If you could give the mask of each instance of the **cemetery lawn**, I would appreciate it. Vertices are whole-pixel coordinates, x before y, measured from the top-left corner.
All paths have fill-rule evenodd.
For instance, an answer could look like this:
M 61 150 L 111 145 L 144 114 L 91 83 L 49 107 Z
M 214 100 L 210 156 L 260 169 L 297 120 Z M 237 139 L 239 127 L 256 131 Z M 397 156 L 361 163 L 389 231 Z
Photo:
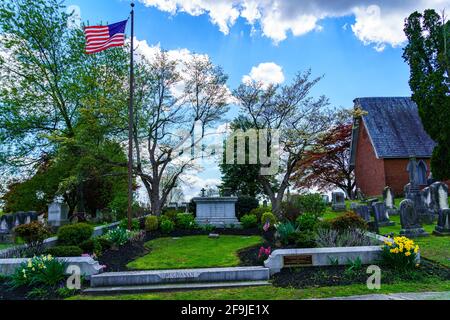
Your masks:
M 240 236 L 222 235 L 216 239 L 209 238 L 206 234 L 199 236 L 189 236 L 178 238 L 160 238 L 152 240 L 146 243 L 146 247 L 152 252 L 131 262 L 127 266 L 129 269 L 138 270 L 180 269 L 189 268 L 231 267 L 239 265 L 240 261 L 237 252 L 243 249 L 255 246 L 263 243 L 263 239 L 259 236 Z
M 101 296 L 94 296 L 82 295 L 71 297 L 70 300 L 288 300 L 315 299 L 370 294 L 406 293 L 407 292 L 437 292 L 450 291 L 450 281 L 444 281 L 432 278 L 424 281 L 416 282 L 401 282 L 390 284 L 382 284 L 381 290 L 369 290 L 365 283 L 345 286 L 315 287 L 301 289 L 276 287 L 272 286 L 253 287 L 226 289 L 183 291 L 121 295 Z
M 13 246 L 13 244 L 1 244 L 0 242 L 0 250 L 8 248 Z
M 432 233 L 435 228 L 435 224 L 431 225 L 422 225 L 425 231 L 431 235 L 427 237 L 423 237 L 415 238 L 414 241 L 420 246 L 421 254 L 423 257 L 440 263 L 445 266 L 450 267 L 450 237 L 441 237 L 433 235 Z M 395 226 L 385 227 L 380 228 L 380 233 L 384 235 L 392 233 L 397 236 L 399 233 L 401 228 L 399 216 L 391 216 L 389 220 L 397 222 Z

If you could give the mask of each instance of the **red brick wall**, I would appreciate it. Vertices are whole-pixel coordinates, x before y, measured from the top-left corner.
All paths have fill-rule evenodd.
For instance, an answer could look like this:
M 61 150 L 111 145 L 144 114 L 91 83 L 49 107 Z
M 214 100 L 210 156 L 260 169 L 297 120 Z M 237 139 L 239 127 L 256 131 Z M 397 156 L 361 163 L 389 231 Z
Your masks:
M 409 175 L 407 169 L 407 167 L 410 159 L 384 159 L 384 168 L 386 180 L 386 185 L 391 187 L 396 196 L 403 196 L 403 189 L 405 185 L 409 183 Z M 417 161 L 422 160 L 427 164 L 427 179 L 430 172 L 430 159 L 417 159 Z
M 357 147 L 355 163 L 355 169 L 356 187 L 361 189 L 362 192 L 367 196 L 376 196 L 381 195 L 384 188 L 386 186 L 385 181 L 385 170 L 384 161 L 381 159 L 377 159 L 372 145 L 366 129 L 362 121 L 361 120 L 358 139 L 357 143 Z

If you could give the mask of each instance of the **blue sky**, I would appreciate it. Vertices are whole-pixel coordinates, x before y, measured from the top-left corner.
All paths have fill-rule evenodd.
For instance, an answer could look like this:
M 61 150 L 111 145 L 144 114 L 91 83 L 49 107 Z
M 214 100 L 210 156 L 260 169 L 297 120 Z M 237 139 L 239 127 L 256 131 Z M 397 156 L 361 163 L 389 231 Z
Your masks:
M 213 62 L 223 67 L 230 78 L 229 85 L 232 89 L 238 86 L 243 76 L 250 73 L 251 69 L 261 63 L 273 62 L 281 66 L 287 81 L 297 72 L 311 68 L 314 76 L 325 75 L 324 79 L 318 84 L 314 94 L 326 94 L 334 106 L 351 107 L 354 98 L 364 96 L 396 96 L 411 95 L 408 84 L 409 68 L 402 60 L 402 46 L 395 48 L 388 46 L 381 52 L 377 52 L 372 45 L 364 45 L 354 34 L 349 26 L 355 23 L 355 17 L 328 18 L 321 21 L 322 31 L 314 31 L 298 37 L 290 36 L 284 41 L 274 45 L 272 40 L 258 33 L 251 35 L 251 26 L 242 17 L 231 27 L 228 35 L 223 34 L 210 20 L 209 15 L 193 16 L 181 12 L 174 15 L 161 11 L 154 7 L 147 7 L 138 2 L 136 6 L 136 37 L 140 40 L 147 40 L 149 45 L 160 44 L 162 48 L 168 50 L 185 48 L 196 53 L 208 54 Z M 129 11 L 129 2 L 121 0 L 70 0 L 66 3 L 80 6 L 82 20 L 94 24 L 102 22 L 115 22 L 127 18 Z
M 270 63 L 282 68 L 282 75 L 287 83 L 297 72 L 311 68 L 314 76 L 324 75 L 324 79 L 314 88 L 313 95 L 323 95 L 329 97 L 332 106 L 350 108 L 355 97 L 380 96 L 409 96 L 409 67 L 402 59 L 402 49 L 404 45 L 403 20 L 415 9 L 422 9 L 435 5 L 438 10 L 449 5 L 449 0 L 413 0 L 403 1 L 373 0 L 370 7 L 365 0 L 352 0 L 327 2 L 323 0 L 282 1 L 270 0 L 236 0 L 198 1 L 196 6 L 191 0 L 141 0 L 136 3 L 136 37 L 140 40 L 146 40 L 150 46 L 159 45 L 166 50 L 187 49 L 192 52 L 208 55 L 214 64 L 221 65 L 229 77 L 228 85 L 232 90 L 242 82 L 242 78 L 261 63 Z M 129 0 L 67 0 L 66 5 L 74 5 L 79 8 L 82 20 L 90 24 L 113 23 L 127 18 L 129 13 Z M 221 178 L 217 168 L 213 166 L 199 174 L 200 179 L 186 192 L 188 197 L 196 193 L 204 184 L 211 184 Z M 242 9 L 252 3 L 259 3 L 253 18 Z M 237 114 L 237 107 L 233 106 L 228 118 Z

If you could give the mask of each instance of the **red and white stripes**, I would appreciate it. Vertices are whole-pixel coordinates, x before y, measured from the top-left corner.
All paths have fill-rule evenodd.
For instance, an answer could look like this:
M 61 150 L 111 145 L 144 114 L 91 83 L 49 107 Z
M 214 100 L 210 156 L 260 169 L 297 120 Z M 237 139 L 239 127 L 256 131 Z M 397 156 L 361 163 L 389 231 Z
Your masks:
M 85 27 L 86 45 L 86 53 L 91 54 L 99 52 L 107 49 L 113 47 L 123 46 L 125 43 L 125 33 L 117 33 L 111 36 L 109 26 L 89 26 Z

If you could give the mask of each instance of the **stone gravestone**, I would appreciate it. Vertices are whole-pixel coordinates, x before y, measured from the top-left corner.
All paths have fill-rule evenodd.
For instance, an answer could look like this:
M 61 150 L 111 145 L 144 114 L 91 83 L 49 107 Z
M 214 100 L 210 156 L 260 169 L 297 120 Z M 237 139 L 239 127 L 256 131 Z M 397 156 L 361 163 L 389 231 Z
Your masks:
M 418 213 L 414 207 L 414 202 L 409 199 L 404 199 L 400 204 L 400 212 L 401 228 L 400 235 L 405 236 L 409 238 L 413 238 L 423 236 L 428 236 L 428 232 L 427 234 L 422 227 Z
M 0 232 L 6 233 L 9 232 L 9 228 L 7 223 L 6 221 L 6 217 L 4 216 L 0 216 Z
M 398 213 L 398 211 L 396 207 L 395 206 L 395 197 L 392 189 L 388 186 L 384 188 L 383 193 L 383 197 L 384 203 L 386 207 L 387 211 L 389 215 L 397 215 Z
M 344 211 L 346 210 L 345 197 L 344 193 L 340 192 L 333 192 L 332 195 L 332 210 L 335 211 Z
M 350 208 L 353 212 L 354 211 L 358 208 L 359 204 L 355 202 L 351 202 L 350 204 Z
M 437 204 L 434 198 L 432 188 L 428 187 L 426 187 L 421 191 L 422 199 L 424 203 L 426 208 L 431 211 L 435 212 L 439 211 L 437 209 Z
M 436 205 L 438 212 L 438 222 L 433 234 L 441 236 L 450 235 L 450 211 L 448 203 L 448 187 L 445 183 L 439 182 L 435 182 L 430 187 L 434 196 Z
M 364 194 L 359 187 L 358 189 L 357 187 L 356 191 L 356 195 L 357 199 L 361 201 L 365 201 L 366 200 L 366 196 Z
M 389 220 L 389 215 L 387 211 L 387 209 L 384 203 L 382 202 L 377 202 L 372 205 L 373 207 L 373 212 L 379 227 L 392 226 L 396 223 Z
M 415 157 L 411 157 L 407 168 L 409 175 L 410 182 L 406 185 L 404 189 L 405 193 L 405 198 L 411 200 L 413 203 L 414 211 L 416 212 L 419 219 L 421 223 L 425 223 L 429 224 L 433 223 L 435 217 L 433 213 L 427 208 L 425 203 L 421 192 L 419 186 L 420 179 L 419 178 L 419 171 L 418 164 Z
M 356 213 L 364 220 L 368 223 L 371 221 L 370 212 L 368 206 L 364 205 L 359 205 L 355 210 Z
M 329 196 L 327 195 L 322 195 L 322 199 L 324 203 L 328 205 L 329 203 Z
M 439 211 L 438 223 L 433 232 L 434 235 L 443 236 L 450 236 L 450 209 L 443 209 Z
M 200 225 L 213 225 L 220 228 L 225 228 L 232 225 L 235 226 L 240 226 L 240 223 L 236 217 L 236 211 L 235 207 L 238 200 L 238 197 L 202 197 L 198 198 L 194 198 L 193 200 L 196 204 L 196 222 Z
M 68 223 L 68 216 L 69 208 L 66 204 L 55 202 L 51 204 L 50 204 L 48 208 L 48 224 L 51 226 L 55 227 L 59 227 Z
M 448 198 L 448 186 L 444 183 L 440 182 L 436 182 L 431 185 L 432 193 L 434 193 L 435 200 L 436 204 L 438 210 L 442 210 L 449 209 Z
M 12 239 L 11 228 L 12 230 L 10 223 L 8 223 L 8 218 L 5 214 L 4 216 L 0 216 L 0 243 L 8 243 L 12 242 L 13 237 Z

